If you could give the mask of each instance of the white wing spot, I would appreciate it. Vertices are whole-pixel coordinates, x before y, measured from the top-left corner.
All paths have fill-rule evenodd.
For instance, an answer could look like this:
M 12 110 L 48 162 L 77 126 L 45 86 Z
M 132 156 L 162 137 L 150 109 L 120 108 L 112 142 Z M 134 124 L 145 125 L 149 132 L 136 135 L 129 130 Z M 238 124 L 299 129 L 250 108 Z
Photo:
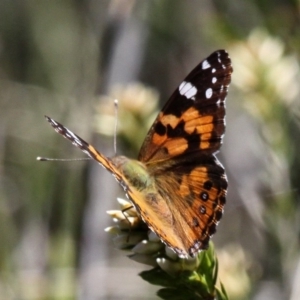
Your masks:
M 212 70 L 212 73 L 215 73 L 216 71 L 216 69 L 214 67 Z
M 207 99 L 210 99 L 213 93 L 213 90 L 210 88 L 206 90 L 205 95 Z
M 212 78 L 212 82 L 214 85 L 217 81 L 217 78 L 215 77 Z
M 223 91 L 224 86 L 222 85 L 220 89 L 220 92 L 224 92 Z
M 66 137 L 71 138 L 71 134 L 70 136 L 69 132 L 67 132 L 65 133 Z
M 210 68 L 211 66 L 207 60 L 204 60 L 202 63 L 202 68 L 203 70 L 206 69 Z
M 221 59 L 219 58 L 218 57 L 218 62 L 221 63 Z
M 225 69 L 226 69 L 225 65 L 222 64 L 222 68 Z
M 66 133 L 67 131 L 66 135 L 68 135 L 68 136 L 73 138 L 74 140 L 75 137 L 73 133 L 68 129 L 66 129 Z
M 78 138 L 74 141 L 76 141 L 77 145 L 83 146 L 83 145 L 79 139 Z
M 197 92 L 197 88 L 190 83 L 184 81 L 180 84 L 179 89 L 180 94 L 184 96 L 188 99 L 190 99 L 195 100 L 194 96 L 195 96 Z
M 74 133 L 67 129 L 66 133 L 66 137 L 67 136 L 70 138 L 72 138 L 75 144 L 82 146 L 82 144 L 80 140 L 78 138 Z

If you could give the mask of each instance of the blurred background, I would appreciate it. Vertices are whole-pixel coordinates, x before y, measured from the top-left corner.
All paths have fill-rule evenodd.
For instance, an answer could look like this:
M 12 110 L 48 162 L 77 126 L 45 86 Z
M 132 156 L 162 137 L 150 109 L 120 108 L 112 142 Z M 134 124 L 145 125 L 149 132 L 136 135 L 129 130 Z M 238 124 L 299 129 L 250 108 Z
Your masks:
M 2 1 L 0 8 L 0 299 L 157 299 L 154 292 L 158 289 L 145 282 L 137 274 L 148 267 L 128 260 L 125 252 L 115 249 L 110 237 L 103 230 L 113 224 L 105 211 L 118 208 L 116 196 L 125 196 L 111 175 L 94 162 L 38 162 L 35 157 L 77 158 L 85 155 L 53 131 L 42 116 L 46 114 L 61 122 L 107 155 L 113 155 L 114 99 L 119 99 L 118 152 L 135 157 L 149 127 L 159 109 L 188 72 L 213 51 L 225 48 L 231 56 L 234 71 L 227 101 L 227 127 L 224 144 L 218 156 L 225 166 L 229 180 L 228 198 L 224 216 L 213 239 L 220 264 L 219 276 L 231 299 L 253 299 L 257 300 L 300 299 L 300 210 L 299 206 L 300 154 L 300 75 L 299 70 L 300 48 L 300 2 L 288 0 L 270 1 L 232 1 L 161 0 L 145 1 L 124 0 Z

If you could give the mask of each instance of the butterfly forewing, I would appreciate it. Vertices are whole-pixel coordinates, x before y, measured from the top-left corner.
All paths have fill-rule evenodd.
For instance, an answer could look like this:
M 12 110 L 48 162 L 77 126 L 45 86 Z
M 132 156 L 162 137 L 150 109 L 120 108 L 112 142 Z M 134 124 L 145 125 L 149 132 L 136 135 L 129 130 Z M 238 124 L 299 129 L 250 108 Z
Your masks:
M 225 129 L 225 99 L 231 78 L 232 69 L 230 59 L 226 51 L 220 50 L 213 53 L 199 64 L 182 82 L 172 95 L 158 116 L 150 130 L 141 148 L 139 156 L 139 160 L 149 163 L 157 161 L 166 160 L 176 156 L 200 151 L 212 154 L 217 151 L 220 147 Z
M 47 120 L 55 130 L 57 132 L 67 139 L 71 141 L 73 145 L 79 148 L 90 157 L 95 160 L 106 169 L 112 173 L 118 182 L 122 182 L 122 175 L 112 162 L 111 159 L 108 158 L 102 154 L 96 149 L 91 145 L 75 134 L 70 130 L 58 122 L 47 116 L 44 116 Z

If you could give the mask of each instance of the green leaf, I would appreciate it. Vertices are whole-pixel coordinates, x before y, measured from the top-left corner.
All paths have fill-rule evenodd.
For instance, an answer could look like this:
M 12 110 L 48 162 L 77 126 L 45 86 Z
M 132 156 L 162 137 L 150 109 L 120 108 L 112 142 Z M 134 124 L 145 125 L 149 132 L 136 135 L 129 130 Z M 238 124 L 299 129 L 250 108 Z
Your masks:
M 163 288 L 165 289 L 160 289 L 157 293 L 158 296 L 163 299 L 168 300 L 205 300 L 214 299 L 214 297 L 209 295 L 207 296 L 203 296 L 199 294 L 198 295 L 195 291 L 191 291 L 187 289 L 183 290 L 176 288 L 173 289 L 169 288 Z
M 228 296 L 224 287 L 222 283 L 220 283 L 221 287 L 221 290 L 217 289 L 216 288 L 217 294 L 217 299 L 220 300 L 228 300 Z
M 187 300 L 192 299 L 194 300 L 199 299 L 207 300 L 211 299 L 228 300 L 228 298 L 224 287 L 222 284 L 220 290 L 215 287 L 218 276 L 218 262 L 211 243 L 209 249 L 200 253 L 198 257 L 199 261 L 199 264 L 195 271 L 182 271 L 171 275 L 159 268 L 155 268 L 151 270 L 141 272 L 140 276 L 145 280 L 152 284 L 164 287 L 158 291 L 157 295 L 163 299 L 170 299 L 174 300 L 179 299 Z
M 154 285 L 157 285 L 167 287 L 174 287 L 174 284 L 179 280 L 176 278 L 172 277 L 161 269 L 159 268 L 155 268 L 150 270 L 141 272 L 139 275 L 146 281 Z

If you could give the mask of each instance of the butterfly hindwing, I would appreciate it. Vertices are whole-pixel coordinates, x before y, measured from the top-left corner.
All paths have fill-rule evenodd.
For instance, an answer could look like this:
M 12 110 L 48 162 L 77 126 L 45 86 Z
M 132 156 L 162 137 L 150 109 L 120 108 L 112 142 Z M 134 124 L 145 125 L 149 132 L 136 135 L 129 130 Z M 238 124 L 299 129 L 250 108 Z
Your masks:
M 216 227 L 223 214 L 223 208 L 226 201 L 226 197 L 227 181 L 224 169 L 213 155 L 203 155 L 200 157 L 192 156 L 188 159 L 184 158 L 169 166 L 162 167 L 159 172 L 155 174 L 156 185 L 158 189 L 158 193 L 163 196 L 173 217 L 173 223 L 171 226 L 184 245 L 183 249 L 185 249 L 186 253 L 177 253 L 180 255 L 188 255 L 193 256 L 201 249 L 207 249 L 210 237 L 215 233 Z

